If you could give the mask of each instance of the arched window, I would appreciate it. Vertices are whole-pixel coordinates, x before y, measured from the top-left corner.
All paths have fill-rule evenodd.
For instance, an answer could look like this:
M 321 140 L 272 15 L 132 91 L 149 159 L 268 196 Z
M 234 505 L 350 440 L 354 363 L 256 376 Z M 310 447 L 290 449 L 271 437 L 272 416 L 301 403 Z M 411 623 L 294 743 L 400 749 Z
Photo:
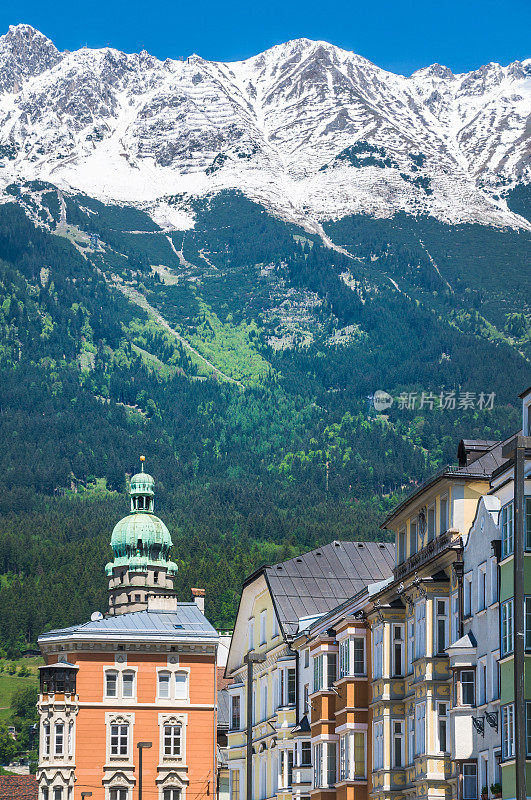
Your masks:
M 122 698 L 134 698 L 135 680 L 135 672 L 123 672 L 122 677 Z
M 171 677 L 170 673 L 165 671 L 158 672 L 158 694 L 159 698 L 164 699 L 170 699 L 170 681 Z

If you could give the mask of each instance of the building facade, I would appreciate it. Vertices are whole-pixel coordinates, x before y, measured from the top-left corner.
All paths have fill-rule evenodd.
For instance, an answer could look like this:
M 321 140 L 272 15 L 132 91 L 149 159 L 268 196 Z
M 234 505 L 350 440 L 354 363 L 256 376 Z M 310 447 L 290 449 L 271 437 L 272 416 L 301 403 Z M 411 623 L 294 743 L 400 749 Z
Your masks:
M 270 798 L 306 800 L 314 794 L 312 758 L 313 721 L 308 718 L 313 690 L 314 660 L 309 647 L 294 648 L 294 640 L 317 619 L 367 586 L 389 575 L 393 562 L 393 545 L 373 542 L 334 542 L 328 545 L 282 563 L 263 568 L 248 578 L 244 585 L 229 654 L 226 674 L 233 682 L 228 691 L 231 696 L 231 717 L 228 742 L 231 800 L 263 800 Z
M 376 800 L 396 798 L 477 798 L 477 772 L 472 793 L 472 769 L 466 760 L 455 761 L 451 756 L 452 743 L 450 722 L 452 706 L 464 706 L 467 711 L 476 704 L 469 684 L 470 670 L 451 670 L 447 648 L 462 639 L 464 616 L 464 562 L 463 543 L 473 523 L 480 498 L 488 491 L 491 474 L 497 463 L 492 451 L 496 446 L 501 452 L 501 444 L 493 442 L 460 442 L 458 466 L 444 468 L 418 489 L 389 516 L 383 526 L 395 535 L 397 559 L 393 579 L 373 600 L 373 608 L 367 616 L 371 626 L 372 666 L 371 698 L 372 776 L 371 796 Z
M 110 612 L 106 617 L 97 613 L 86 623 L 44 634 L 38 639 L 46 664 L 41 669 L 38 709 L 40 718 L 39 764 L 37 774 L 40 800 L 80 800 L 84 793 L 91 793 L 93 800 L 134 800 L 142 784 L 144 796 L 164 800 L 189 800 L 215 794 L 217 768 L 216 735 L 216 654 L 219 636 L 203 615 L 198 602 L 179 603 L 173 594 L 173 577 L 176 567 L 168 558 L 171 539 L 165 525 L 153 513 L 154 480 L 142 471 L 131 479 L 131 513 L 115 527 L 112 538 L 114 562 L 108 565 Z

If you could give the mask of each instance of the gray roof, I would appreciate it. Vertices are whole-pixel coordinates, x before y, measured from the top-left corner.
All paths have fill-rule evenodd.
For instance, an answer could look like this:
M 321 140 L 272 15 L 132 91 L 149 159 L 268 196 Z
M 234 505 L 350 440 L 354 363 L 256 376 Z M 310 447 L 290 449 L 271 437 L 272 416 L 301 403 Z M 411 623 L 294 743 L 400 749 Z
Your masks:
M 299 618 L 328 612 L 366 587 L 391 575 L 395 561 L 395 547 L 393 543 L 336 541 L 312 551 L 272 566 L 265 567 L 264 571 L 281 627 L 286 635 L 293 635 L 297 633 Z
M 96 639 L 100 636 L 125 638 L 132 637 L 152 638 L 209 638 L 217 641 L 218 636 L 217 632 L 200 611 L 196 604 L 192 603 L 178 603 L 176 611 L 151 611 L 145 610 L 107 617 L 97 620 L 93 620 L 66 628 L 51 631 L 41 635 L 38 641 L 42 642 L 68 636 L 76 638 Z
M 460 466 L 448 465 L 442 467 L 408 494 L 404 501 L 394 508 L 381 525 L 382 529 L 418 495 L 442 478 L 457 479 L 464 478 L 482 480 L 491 478 L 494 472 L 508 461 L 502 455 L 503 446 L 512 439 L 514 435 L 503 441 L 495 442 L 484 441 L 486 445 L 492 445 L 484 453 L 467 465 Z M 465 441 L 479 443 L 479 440 L 461 440 Z
M 230 712 L 230 695 L 226 688 L 218 691 L 217 695 L 218 709 L 218 728 L 229 728 Z

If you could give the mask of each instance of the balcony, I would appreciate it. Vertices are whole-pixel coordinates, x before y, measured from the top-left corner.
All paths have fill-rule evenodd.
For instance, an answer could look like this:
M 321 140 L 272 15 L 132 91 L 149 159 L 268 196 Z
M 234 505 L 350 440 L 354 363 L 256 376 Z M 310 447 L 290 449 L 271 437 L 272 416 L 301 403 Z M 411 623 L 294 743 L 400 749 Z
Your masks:
M 457 548 L 461 542 L 461 536 L 459 531 L 455 529 L 449 529 L 431 541 L 419 551 L 411 556 L 405 561 L 395 567 L 394 572 L 394 576 L 395 580 L 401 580 L 409 574 L 417 570 L 438 555 L 447 550 Z

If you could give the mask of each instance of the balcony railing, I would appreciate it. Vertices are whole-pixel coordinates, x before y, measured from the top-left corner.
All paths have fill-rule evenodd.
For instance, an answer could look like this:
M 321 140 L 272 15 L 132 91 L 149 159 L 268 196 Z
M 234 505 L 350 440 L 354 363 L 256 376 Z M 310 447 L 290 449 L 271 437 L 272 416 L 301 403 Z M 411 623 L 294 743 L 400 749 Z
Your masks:
M 446 550 L 457 546 L 460 542 L 461 537 L 459 531 L 450 528 L 431 541 L 416 553 L 400 564 L 397 565 L 394 570 L 394 576 L 395 580 L 400 580 L 410 573 L 415 571 L 436 556 Z

